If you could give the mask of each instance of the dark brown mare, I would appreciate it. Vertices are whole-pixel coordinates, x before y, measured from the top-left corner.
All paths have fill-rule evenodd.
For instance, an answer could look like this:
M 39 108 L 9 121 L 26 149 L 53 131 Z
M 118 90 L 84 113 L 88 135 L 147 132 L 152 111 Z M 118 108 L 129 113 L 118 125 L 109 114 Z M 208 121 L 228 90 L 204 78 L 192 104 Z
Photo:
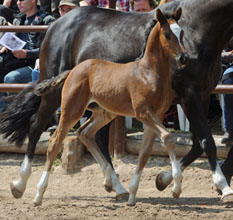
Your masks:
M 181 1 L 177 0 L 160 6 L 161 11 L 167 16 L 171 16 L 178 7 L 182 7 L 182 16 L 178 23 L 184 31 L 184 45 L 189 55 L 190 63 L 183 69 L 171 75 L 171 80 L 176 102 L 181 104 L 186 115 L 190 121 L 193 143 L 191 151 L 180 161 L 182 171 L 205 151 L 207 155 L 213 175 L 214 185 L 223 192 L 222 197 L 223 201 L 232 200 L 232 192 L 227 185 L 230 181 L 233 174 L 233 146 L 229 152 L 227 158 L 220 168 L 217 162 L 216 147 L 206 120 L 206 112 L 209 95 L 217 84 L 221 76 L 221 51 L 233 35 L 233 24 L 232 20 L 233 10 L 233 0 L 189 0 Z M 123 12 L 92 7 L 83 7 L 74 10 L 51 25 L 42 44 L 40 57 L 41 77 L 40 81 L 50 78 L 72 68 L 80 62 L 90 58 L 94 58 L 123 63 L 130 62 L 142 57 L 148 35 L 156 22 L 155 15 L 155 10 L 145 13 Z M 26 184 L 30 175 L 31 167 L 36 145 L 47 123 L 60 104 L 61 88 L 41 98 L 32 93 L 34 85 L 23 91 L 10 105 L 0 123 L 0 131 L 19 145 L 23 143 L 24 139 L 28 136 L 29 140 L 26 156 L 20 170 L 20 178 L 12 183 L 12 192 L 15 197 L 21 197 L 26 189 Z M 161 191 L 172 181 L 171 171 L 159 175 L 157 186 Z M 112 163 L 108 154 L 107 137 L 97 144 L 102 146 L 102 151 L 110 163 Z M 119 185 L 119 181 L 115 177 L 112 181 L 117 195 L 126 192 Z M 107 129 L 102 134 L 107 134 Z
M 62 90 L 61 115 L 58 127 L 50 139 L 47 154 L 46 169 L 43 174 L 37 188 L 37 194 L 33 204 L 40 205 L 45 191 L 48 184 L 48 179 L 53 163 L 57 156 L 62 145 L 62 143 L 68 132 L 80 119 L 87 108 L 93 112 L 92 117 L 77 130 L 78 136 L 87 147 L 101 167 L 105 180 L 104 184 L 106 189 L 112 192 L 112 174 L 114 171 L 109 163 L 98 150 L 95 140 L 95 135 L 98 130 L 110 122 L 118 115 L 135 117 L 145 124 L 145 128 L 144 137 L 139 156 L 139 161 L 133 178 L 129 188 L 129 196 L 128 205 L 136 205 L 136 194 L 143 169 L 151 153 L 153 142 L 148 140 L 153 140 L 157 134 L 162 139 L 170 157 L 172 168 L 172 176 L 174 181 L 173 196 L 177 198 L 181 192 L 181 188 L 182 176 L 180 166 L 176 159 L 175 152 L 175 145 L 172 137 L 162 123 L 163 116 L 170 106 L 173 100 L 173 91 L 171 87 L 170 76 L 170 71 L 173 72 L 183 68 L 188 60 L 182 45 L 180 46 L 180 36 L 181 30 L 175 21 L 179 19 L 181 15 L 181 7 L 174 15 L 175 20 L 171 19 L 167 20 L 159 9 L 156 11 L 157 23 L 150 33 L 143 58 L 137 61 L 124 64 L 115 63 L 107 61 L 92 59 L 87 60 L 76 66 L 71 71 L 67 71 L 55 80 L 52 79 L 50 83 L 46 82 L 45 86 L 51 93 L 51 88 L 62 82 L 61 77 L 65 82 Z M 46 90 L 42 92 L 42 85 L 40 85 L 40 95 L 48 94 Z M 178 37 L 171 31 L 176 28 Z M 68 76 L 66 80 L 64 76 Z

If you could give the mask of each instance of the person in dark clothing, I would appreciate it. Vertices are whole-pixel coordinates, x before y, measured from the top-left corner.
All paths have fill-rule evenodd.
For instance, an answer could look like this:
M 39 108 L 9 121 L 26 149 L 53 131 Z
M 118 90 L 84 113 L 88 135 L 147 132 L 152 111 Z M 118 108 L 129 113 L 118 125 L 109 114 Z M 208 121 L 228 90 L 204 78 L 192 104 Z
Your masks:
M 0 16 L 4 17 L 7 21 L 8 22 L 12 24 L 13 23 L 14 15 L 15 14 L 19 13 L 19 10 L 16 3 L 16 0 L 4 0 L 3 4 L 1 5 L 0 6 Z
M 59 6 L 60 0 L 39 0 L 40 5 L 45 11 L 49 13 L 55 18 L 56 18 L 56 19 L 60 17 L 59 10 Z
M 31 72 L 35 64 L 35 60 L 39 57 L 39 52 L 42 41 L 46 33 L 24 32 L 20 32 L 15 35 L 22 40 L 26 42 L 24 48 L 20 50 L 9 51 L 4 47 L 1 49 L 0 58 L 2 58 L 2 62 L 0 64 L 0 74 L 1 82 L 8 83 L 27 83 L 32 81 Z M 37 6 L 37 0 L 20 0 L 22 1 L 17 1 L 17 3 L 20 13 L 16 15 L 12 25 L 47 25 L 55 20 L 53 17 Z M 0 113 L 6 107 L 6 103 L 4 100 L 0 100 Z M 0 93 L 0 97 L 6 96 L 6 93 Z M 4 60 L 7 56 L 12 57 Z M 11 61 L 12 65 L 8 65 Z
M 225 133 L 223 138 L 220 143 L 227 144 L 232 144 L 233 142 L 233 94 L 223 94 L 223 115 L 224 127 Z M 233 38 L 232 38 L 227 47 L 227 49 L 222 52 L 222 60 L 223 66 L 225 70 L 223 73 L 222 80 L 222 84 L 226 85 L 233 84 Z

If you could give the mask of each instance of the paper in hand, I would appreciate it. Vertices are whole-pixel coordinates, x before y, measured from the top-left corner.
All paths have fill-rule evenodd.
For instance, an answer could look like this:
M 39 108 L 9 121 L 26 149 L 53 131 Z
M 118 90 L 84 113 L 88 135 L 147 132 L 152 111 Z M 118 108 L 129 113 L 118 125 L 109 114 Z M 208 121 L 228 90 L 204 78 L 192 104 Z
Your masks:
M 8 49 L 12 51 L 17 50 L 19 50 L 23 48 L 26 43 L 26 42 L 17 37 L 16 35 L 10 32 L 8 32 L 4 34 L 0 40 L 0 44 L 7 48 Z

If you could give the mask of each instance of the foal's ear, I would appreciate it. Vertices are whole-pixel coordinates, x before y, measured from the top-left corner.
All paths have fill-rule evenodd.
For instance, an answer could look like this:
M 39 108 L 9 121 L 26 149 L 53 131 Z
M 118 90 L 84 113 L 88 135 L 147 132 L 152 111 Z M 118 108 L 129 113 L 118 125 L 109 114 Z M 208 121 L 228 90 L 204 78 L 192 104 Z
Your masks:
M 173 13 L 172 18 L 177 21 L 180 19 L 182 12 L 182 8 L 181 7 L 179 8 Z
M 166 18 L 163 14 L 159 8 L 156 10 L 156 15 L 158 22 L 160 22 L 161 25 L 165 24 L 166 22 L 167 24 L 167 19 Z

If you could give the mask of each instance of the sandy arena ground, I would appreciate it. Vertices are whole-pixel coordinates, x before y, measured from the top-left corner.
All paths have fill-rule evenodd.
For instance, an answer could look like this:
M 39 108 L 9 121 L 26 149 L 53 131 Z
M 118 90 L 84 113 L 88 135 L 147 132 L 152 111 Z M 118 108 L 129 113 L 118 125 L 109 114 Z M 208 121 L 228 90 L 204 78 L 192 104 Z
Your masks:
M 10 154 L 0 153 L 0 171 L 1 177 L 0 200 L 0 219 L 6 220 L 27 219 L 41 219 L 45 220 L 50 219 L 56 220 L 61 219 L 129 219 L 162 219 L 167 220 L 178 219 L 180 220 L 203 219 L 233 219 L 233 206 L 220 203 L 220 197 L 215 190 L 212 181 L 211 173 L 206 159 L 199 159 L 194 163 L 184 172 L 183 187 L 183 191 L 179 199 L 173 199 L 171 195 L 171 185 L 164 192 L 159 192 L 155 187 L 154 181 L 157 173 L 161 171 L 169 169 L 169 162 L 167 157 L 151 157 L 143 173 L 137 196 L 137 204 L 133 207 L 129 207 L 126 202 L 117 202 L 114 198 L 115 194 L 106 192 L 102 186 L 103 180 L 103 176 L 99 167 L 95 162 L 90 154 L 86 154 L 80 164 L 80 169 L 78 173 L 71 175 L 65 175 L 61 165 L 56 166 L 50 178 L 49 185 L 45 194 L 42 206 L 36 207 L 33 206 L 33 199 L 36 193 L 36 186 L 43 171 L 45 160 L 45 156 L 36 156 L 34 162 L 31 176 L 28 183 L 26 191 L 21 199 L 14 199 L 11 194 L 9 184 L 18 177 L 19 168 L 24 156 L 23 154 Z M 121 160 L 114 161 L 114 165 L 122 183 L 127 189 L 135 169 L 137 161 L 137 156 L 128 154 Z

